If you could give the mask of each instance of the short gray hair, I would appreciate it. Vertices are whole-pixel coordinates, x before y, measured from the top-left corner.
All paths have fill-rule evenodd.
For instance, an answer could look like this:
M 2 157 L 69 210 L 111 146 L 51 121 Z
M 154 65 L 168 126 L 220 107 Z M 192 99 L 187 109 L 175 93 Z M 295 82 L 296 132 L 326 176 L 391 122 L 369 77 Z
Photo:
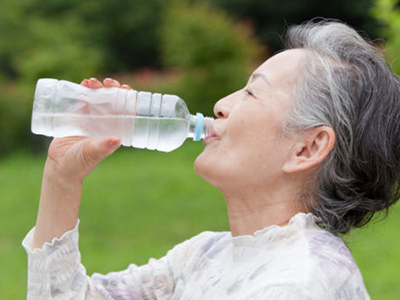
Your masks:
M 400 153 L 400 85 L 397 76 L 393 74 L 383 58 L 379 49 L 349 26 L 336 21 L 321 20 L 309 22 L 289 28 L 286 38 L 287 49 L 300 48 L 310 50 L 303 63 L 302 68 L 303 73 L 294 91 L 294 107 L 285 125 L 286 130 L 302 131 L 314 127 L 324 125 L 330 126 L 336 134 L 335 146 L 322 164 L 316 177 L 315 188 L 309 193 L 310 209 L 321 219 L 321 223 L 335 233 L 345 233 L 354 227 L 360 227 L 370 221 L 376 211 L 384 211 L 400 197 L 399 189 Z

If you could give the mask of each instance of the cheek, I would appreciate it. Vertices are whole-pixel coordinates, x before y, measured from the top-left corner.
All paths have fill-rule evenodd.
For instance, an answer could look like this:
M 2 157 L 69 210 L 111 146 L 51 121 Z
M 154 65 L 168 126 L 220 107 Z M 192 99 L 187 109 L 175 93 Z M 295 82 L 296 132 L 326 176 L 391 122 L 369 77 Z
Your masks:
M 232 113 L 224 128 L 222 138 L 206 146 L 204 150 L 197 158 L 195 162 L 195 171 L 202 177 L 214 185 L 224 182 L 249 182 L 261 180 L 270 173 L 276 173 L 278 165 L 280 160 L 279 154 L 279 150 L 276 143 L 277 135 L 277 129 L 274 125 L 274 116 L 270 116 L 263 114 L 252 113 L 242 110 L 240 114 Z

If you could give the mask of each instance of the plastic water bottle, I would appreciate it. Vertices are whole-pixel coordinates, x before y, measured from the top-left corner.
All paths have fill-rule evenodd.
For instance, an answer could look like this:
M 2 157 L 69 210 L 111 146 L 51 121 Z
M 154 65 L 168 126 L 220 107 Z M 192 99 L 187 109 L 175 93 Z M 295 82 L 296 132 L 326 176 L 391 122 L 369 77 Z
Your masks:
M 188 138 L 198 141 L 209 134 L 212 118 L 205 117 L 200 113 L 191 116 L 184 101 L 175 95 L 164 95 L 156 93 L 142 92 L 118 88 L 108 88 L 92 89 L 67 81 L 52 79 L 39 79 L 36 88 L 33 107 L 31 129 L 33 133 L 54 137 L 77 136 L 85 136 L 100 139 L 113 135 L 120 137 L 122 145 L 168 152 L 178 148 Z

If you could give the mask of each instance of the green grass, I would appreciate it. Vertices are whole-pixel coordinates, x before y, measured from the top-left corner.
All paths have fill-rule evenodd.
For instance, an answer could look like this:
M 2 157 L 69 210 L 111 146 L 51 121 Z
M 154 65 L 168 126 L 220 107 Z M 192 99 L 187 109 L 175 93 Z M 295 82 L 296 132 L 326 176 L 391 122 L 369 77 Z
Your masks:
M 228 230 L 228 222 L 223 198 L 217 190 L 199 177 L 193 169 L 193 161 L 202 148 L 202 144 L 188 142 L 185 146 L 168 154 L 164 153 L 128 148 L 118 150 L 116 154 L 104 161 L 87 179 L 85 183 L 80 218 L 80 246 L 84 263 L 89 274 L 96 272 L 104 273 L 125 269 L 130 263 L 143 264 L 151 257 L 160 257 L 176 244 L 204 230 Z M 18 153 L 0 162 L 0 196 L 2 207 L 0 211 L 0 299 L 9 300 L 26 299 L 26 269 L 27 261 L 25 252 L 20 245 L 22 239 L 34 224 L 38 205 L 44 157 Z M 372 299 L 389 300 L 400 300 L 400 241 L 398 234 L 400 227 L 400 205 L 385 220 L 371 225 L 364 229 L 356 230 L 346 239 L 362 272 Z
M 399 236 L 400 230 L 400 203 L 397 203 L 389 214 L 388 218 L 381 220 L 377 219 L 363 229 L 363 228 L 355 230 L 345 238 L 356 260 L 363 275 L 365 283 L 371 295 L 371 299 L 400 300 L 400 240 Z

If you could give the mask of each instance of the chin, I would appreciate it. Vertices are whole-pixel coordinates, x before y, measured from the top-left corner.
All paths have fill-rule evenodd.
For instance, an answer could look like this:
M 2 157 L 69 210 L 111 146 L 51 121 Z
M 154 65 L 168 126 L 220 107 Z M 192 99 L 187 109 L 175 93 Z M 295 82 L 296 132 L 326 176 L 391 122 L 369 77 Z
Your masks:
M 205 180 L 216 187 L 219 188 L 221 182 L 222 182 L 227 178 L 225 178 L 227 174 L 225 172 L 221 172 L 221 169 L 218 164 L 218 161 L 213 160 L 212 157 L 208 156 L 206 153 L 202 152 L 196 159 L 194 165 L 195 171 Z
M 215 175 L 216 168 L 215 163 L 212 162 L 209 156 L 204 152 L 202 152 L 196 159 L 194 163 L 194 167 L 196 172 L 204 179 L 212 184 L 213 184 L 213 180 L 212 179 Z
M 204 173 L 204 168 L 205 170 L 203 155 L 204 154 L 203 152 L 195 159 L 194 166 L 195 170 L 200 176 L 204 178 L 202 174 Z

